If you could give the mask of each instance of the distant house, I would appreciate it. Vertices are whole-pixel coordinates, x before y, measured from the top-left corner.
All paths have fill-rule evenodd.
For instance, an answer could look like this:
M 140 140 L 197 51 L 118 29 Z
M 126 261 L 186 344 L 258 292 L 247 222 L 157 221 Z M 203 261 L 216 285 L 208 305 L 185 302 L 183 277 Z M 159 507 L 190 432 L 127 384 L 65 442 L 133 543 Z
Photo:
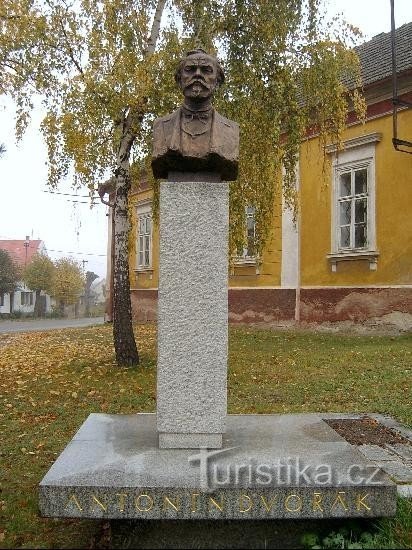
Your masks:
M 24 240 L 0 240 L 0 248 L 8 252 L 18 265 L 22 268 L 30 264 L 35 254 L 40 253 L 46 253 L 46 248 L 43 240 L 32 240 L 27 238 Z M 0 314 L 8 314 L 16 312 L 29 313 L 33 313 L 35 302 L 35 292 L 27 288 L 23 281 L 20 281 L 17 289 L 14 293 L 8 294 L 0 294 Z M 51 297 L 42 292 L 41 294 L 46 298 L 46 312 L 51 311 L 50 298 Z
M 91 295 L 91 301 L 93 305 L 103 304 L 106 300 L 106 278 L 100 278 L 92 283 L 90 291 Z

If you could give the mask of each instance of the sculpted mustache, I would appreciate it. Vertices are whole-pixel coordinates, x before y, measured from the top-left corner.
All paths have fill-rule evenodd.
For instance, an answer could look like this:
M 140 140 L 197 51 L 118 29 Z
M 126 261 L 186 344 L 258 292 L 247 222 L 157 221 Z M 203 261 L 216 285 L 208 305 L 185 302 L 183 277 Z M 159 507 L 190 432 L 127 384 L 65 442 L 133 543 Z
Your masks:
M 199 84 L 208 89 L 210 88 L 205 81 L 202 80 L 197 78 L 192 80 L 188 83 L 186 84 L 185 88 L 192 86 L 194 84 Z

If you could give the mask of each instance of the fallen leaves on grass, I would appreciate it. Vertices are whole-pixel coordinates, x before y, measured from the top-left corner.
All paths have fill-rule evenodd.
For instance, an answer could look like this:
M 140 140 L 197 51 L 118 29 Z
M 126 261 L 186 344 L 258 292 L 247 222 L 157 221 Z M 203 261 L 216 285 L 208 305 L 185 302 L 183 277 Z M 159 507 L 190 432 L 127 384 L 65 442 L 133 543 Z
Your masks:
M 4 479 L 3 492 L 8 509 L 13 511 L 7 519 L 7 531 L 2 534 L 8 547 L 58 547 L 71 546 L 74 532 L 82 527 L 88 533 L 97 529 L 94 522 L 75 522 L 72 527 L 66 522 L 47 521 L 38 517 L 37 496 L 37 486 L 57 456 L 90 413 L 95 412 L 119 413 L 148 412 L 154 411 L 155 378 L 154 374 L 156 331 L 154 326 L 138 326 L 136 334 L 142 361 L 137 369 L 122 369 L 116 366 L 114 357 L 111 325 L 81 329 L 75 329 L 8 335 L 6 342 L 3 338 L 0 354 L 0 391 L 2 406 L 0 410 L 0 423 L 2 431 L 1 469 Z
M 141 364 L 137 369 L 122 369 L 115 365 L 111 326 L 106 326 L 12 335 L 1 339 L 0 360 L 0 424 L 3 435 L 1 456 L 4 481 L 2 496 L 7 513 L 5 545 L 9 547 L 72 547 L 72 542 L 86 546 L 97 524 L 85 521 L 54 521 L 38 518 L 37 486 L 55 459 L 90 413 L 95 412 L 119 413 L 154 412 L 156 397 L 156 331 L 154 325 L 138 325 L 136 332 Z M 412 422 L 410 403 L 411 335 L 395 339 L 323 335 L 266 331 L 238 328 L 230 330 L 229 361 L 229 413 L 282 413 L 323 411 L 374 412 L 389 413 L 404 422 Z M 26 500 L 27 506 L 18 505 Z

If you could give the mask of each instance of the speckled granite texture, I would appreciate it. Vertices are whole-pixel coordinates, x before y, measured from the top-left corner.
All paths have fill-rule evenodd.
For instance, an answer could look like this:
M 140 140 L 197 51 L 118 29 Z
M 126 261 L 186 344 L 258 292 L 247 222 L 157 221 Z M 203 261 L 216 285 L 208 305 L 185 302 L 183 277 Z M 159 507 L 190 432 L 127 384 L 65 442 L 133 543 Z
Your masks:
M 221 447 L 221 438 L 215 435 L 224 433 L 226 414 L 228 325 L 228 184 L 220 182 L 163 182 L 160 187 L 160 255 L 158 331 L 157 425 L 159 434 L 171 434 L 161 436 L 159 442 L 162 447 Z M 188 434 L 184 438 L 178 434 Z
M 39 504 L 42 515 L 56 517 L 99 518 L 188 519 L 246 519 L 357 517 L 392 516 L 396 510 L 396 486 L 384 473 L 341 437 L 316 414 L 276 415 L 227 415 L 227 432 L 223 435 L 223 448 L 218 450 L 158 449 L 155 414 L 119 415 L 91 414 L 43 479 L 39 488 Z

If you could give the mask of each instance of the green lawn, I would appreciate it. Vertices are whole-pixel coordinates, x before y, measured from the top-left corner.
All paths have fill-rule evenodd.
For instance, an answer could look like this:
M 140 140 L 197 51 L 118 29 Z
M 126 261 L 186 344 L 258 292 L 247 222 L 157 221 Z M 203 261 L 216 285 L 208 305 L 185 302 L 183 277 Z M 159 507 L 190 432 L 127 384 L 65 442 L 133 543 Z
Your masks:
M 90 412 L 124 413 L 155 411 L 156 353 L 156 333 L 153 325 L 138 325 L 135 330 L 141 356 L 141 366 L 137 369 L 120 369 L 115 366 L 110 326 L 0 336 L 0 391 L 2 402 L 0 418 L 2 436 L 1 459 L 1 496 L 0 547 L 93 547 L 100 532 L 98 522 L 39 519 L 37 505 L 37 484 Z M 266 331 L 242 327 L 230 329 L 229 384 L 229 413 L 267 413 L 331 411 L 388 413 L 406 424 L 412 424 L 411 390 L 412 360 L 412 336 L 386 337 L 356 336 Z

